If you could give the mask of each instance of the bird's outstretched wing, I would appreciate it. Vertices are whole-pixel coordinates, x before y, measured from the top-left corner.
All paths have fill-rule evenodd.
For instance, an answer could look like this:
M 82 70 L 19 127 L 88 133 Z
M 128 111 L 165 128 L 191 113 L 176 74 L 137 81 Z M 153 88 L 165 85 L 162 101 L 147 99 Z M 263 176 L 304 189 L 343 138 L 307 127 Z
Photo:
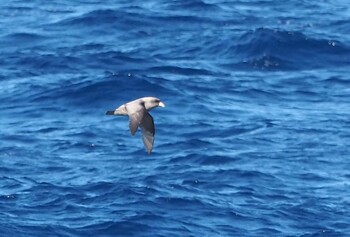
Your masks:
M 155 128 L 153 119 L 151 115 L 146 111 L 141 122 L 140 126 L 142 130 L 142 136 L 143 142 L 148 153 L 150 154 L 152 150 L 154 142 Z
M 142 104 L 135 103 L 126 106 L 127 108 L 128 113 L 129 117 L 129 125 L 131 134 L 134 135 L 136 132 L 138 127 L 141 123 L 143 119 L 144 116 L 147 112 L 145 108 Z

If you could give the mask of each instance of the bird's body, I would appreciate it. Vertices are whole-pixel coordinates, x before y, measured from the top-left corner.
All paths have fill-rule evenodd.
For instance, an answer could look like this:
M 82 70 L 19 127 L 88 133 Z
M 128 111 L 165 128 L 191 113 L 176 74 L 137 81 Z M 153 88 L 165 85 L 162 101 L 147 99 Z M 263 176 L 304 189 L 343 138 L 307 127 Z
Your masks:
M 164 107 L 164 103 L 160 101 L 160 99 L 153 97 L 145 97 L 129 102 L 120 106 L 116 109 L 111 111 L 106 112 L 107 115 L 116 115 L 129 116 L 129 121 L 130 121 L 129 125 L 131 134 L 134 135 L 136 132 L 138 127 L 140 127 L 142 131 L 142 136 L 143 142 L 148 153 L 150 154 L 153 148 L 155 131 L 154 122 L 152 116 L 147 112 L 152 109 L 159 106 Z

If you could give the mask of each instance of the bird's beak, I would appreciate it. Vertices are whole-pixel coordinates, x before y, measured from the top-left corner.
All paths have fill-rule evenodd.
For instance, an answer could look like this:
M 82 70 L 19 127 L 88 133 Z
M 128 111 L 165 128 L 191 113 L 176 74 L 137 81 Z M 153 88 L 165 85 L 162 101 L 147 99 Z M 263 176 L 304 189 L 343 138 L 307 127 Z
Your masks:
M 157 106 L 164 107 L 165 107 L 165 104 L 163 102 L 159 102 L 159 105 Z

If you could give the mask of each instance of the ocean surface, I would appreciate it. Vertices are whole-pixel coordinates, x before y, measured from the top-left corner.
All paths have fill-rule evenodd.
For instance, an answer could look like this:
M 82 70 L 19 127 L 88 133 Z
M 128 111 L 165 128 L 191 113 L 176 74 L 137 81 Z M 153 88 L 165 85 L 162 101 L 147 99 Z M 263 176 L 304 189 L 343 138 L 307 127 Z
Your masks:
M 77 0 L 29 1 L 1 1 L 0 8 L 0 236 L 22 237 L 139 236 L 159 237 L 178 236 L 287 236 L 291 237 L 350 236 L 350 4 L 347 0 L 291 1 L 263 0 L 179 0 L 119 1 Z M 134 137 L 130 135 L 128 117 L 105 116 L 105 112 L 143 96 L 157 96 L 167 107 L 151 110 L 157 129 L 153 153 L 148 155 L 142 143 L 140 130 Z

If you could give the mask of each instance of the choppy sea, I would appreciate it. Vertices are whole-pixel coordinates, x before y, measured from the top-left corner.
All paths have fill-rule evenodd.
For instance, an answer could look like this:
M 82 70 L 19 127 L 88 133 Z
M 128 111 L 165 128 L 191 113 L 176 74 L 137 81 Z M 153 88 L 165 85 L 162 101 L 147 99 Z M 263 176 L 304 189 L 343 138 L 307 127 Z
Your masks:
M 26 237 L 131 236 L 286 236 L 295 237 L 350 236 L 350 19 L 350 6 L 347 0 L 291 1 L 263 0 L 177 0 L 121 1 L 77 0 L 29 1 L 18 0 L 0 2 L 0 236 Z M 155 120 L 156 134 L 153 153 L 149 156 L 143 147 L 140 131 L 133 138 L 129 131 L 127 118 L 106 116 L 105 111 L 142 96 L 158 96 L 167 106 L 150 111 Z

